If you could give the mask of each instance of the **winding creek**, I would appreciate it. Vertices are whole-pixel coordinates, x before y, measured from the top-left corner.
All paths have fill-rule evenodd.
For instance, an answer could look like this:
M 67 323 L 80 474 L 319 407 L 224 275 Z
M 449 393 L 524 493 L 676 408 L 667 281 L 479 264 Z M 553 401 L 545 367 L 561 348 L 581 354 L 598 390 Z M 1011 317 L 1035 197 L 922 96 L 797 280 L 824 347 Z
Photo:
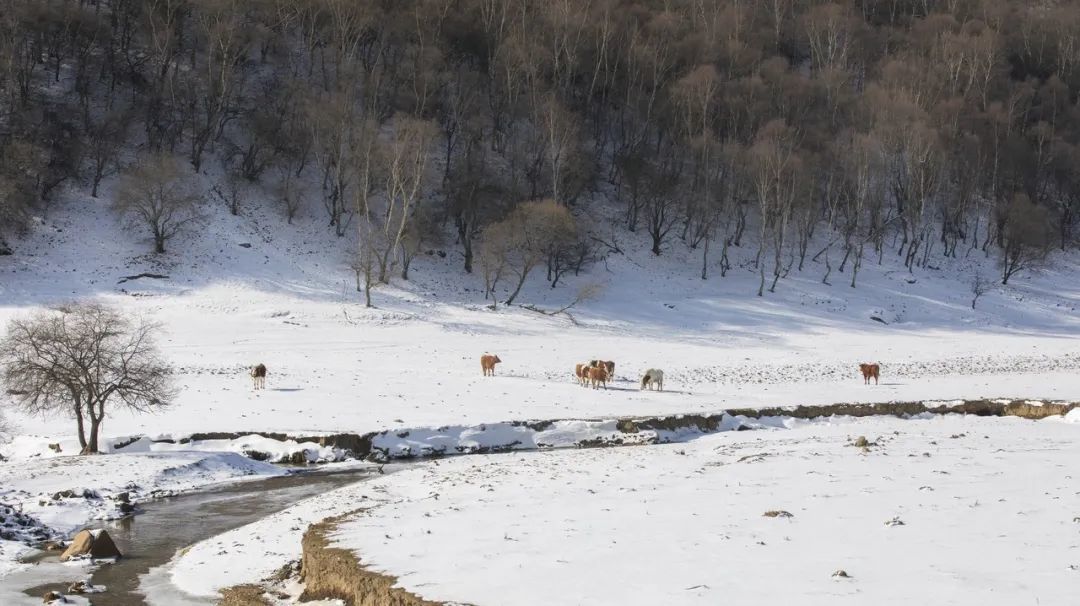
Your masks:
M 370 467 L 336 472 L 307 472 L 259 480 L 246 481 L 142 503 L 138 515 L 121 520 L 95 523 L 91 527 L 106 528 L 124 556 L 117 563 L 98 566 L 90 576 L 94 585 L 105 585 L 108 592 L 89 596 L 92 602 L 117 606 L 141 606 L 149 603 L 176 605 L 212 604 L 213 600 L 176 594 L 176 589 L 162 589 L 154 594 L 152 602 L 148 602 L 140 587 L 140 578 L 152 569 L 167 564 L 180 549 L 213 536 L 252 522 L 286 508 L 303 499 L 349 484 L 370 479 L 374 470 Z M 15 604 L 40 604 L 42 595 L 51 590 L 65 592 L 72 582 L 86 576 L 79 568 L 58 563 L 58 552 L 36 559 L 37 565 L 4 579 L 20 589 L 25 598 L 13 597 Z

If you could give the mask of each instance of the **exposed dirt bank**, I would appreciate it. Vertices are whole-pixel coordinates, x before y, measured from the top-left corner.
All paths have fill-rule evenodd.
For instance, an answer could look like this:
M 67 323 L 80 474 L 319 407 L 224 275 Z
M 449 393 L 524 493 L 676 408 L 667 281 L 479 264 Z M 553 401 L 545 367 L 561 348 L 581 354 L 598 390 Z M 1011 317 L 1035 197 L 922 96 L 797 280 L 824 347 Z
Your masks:
M 398 580 L 394 577 L 380 574 L 367 570 L 350 550 L 328 547 L 327 535 L 333 532 L 337 523 L 342 517 L 329 519 L 311 526 L 304 535 L 302 543 L 301 577 L 306 586 L 300 601 L 323 599 L 340 599 L 350 606 L 440 606 L 442 603 L 425 600 L 394 586 Z
M 948 402 L 894 402 L 867 404 L 844 403 L 815 406 L 751 408 L 733 408 L 715 413 L 615 418 L 616 434 L 599 432 L 592 436 L 582 436 L 572 445 L 578 447 L 598 447 L 669 442 L 688 431 L 705 433 L 744 428 L 736 421 L 740 417 L 750 418 L 785 417 L 808 419 L 838 415 L 860 417 L 883 415 L 903 417 L 924 414 L 972 414 L 980 416 L 1015 416 L 1033 420 L 1062 415 L 1079 406 L 1080 402 L 1047 402 L 1032 400 L 979 399 Z M 517 440 L 477 447 L 421 451 L 393 452 L 377 445 L 383 438 L 410 435 L 416 431 L 399 429 L 365 433 L 344 433 L 316 436 L 293 435 L 275 432 L 216 432 L 195 434 L 175 441 L 183 444 L 194 441 L 236 439 L 253 434 L 279 441 L 311 442 L 340 449 L 346 457 L 378 461 L 450 454 L 479 454 L 529 448 Z M 561 420 L 541 420 L 537 421 L 515 421 L 508 424 L 535 432 L 542 431 Z M 301 456 L 282 462 L 294 464 L 306 464 L 306 458 Z M 605 419 L 586 419 L 599 424 Z M 254 458 L 259 458 L 259 453 L 247 453 Z M 480 425 L 478 434 L 486 430 Z M 539 443 L 536 447 L 543 448 L 545 444 Z

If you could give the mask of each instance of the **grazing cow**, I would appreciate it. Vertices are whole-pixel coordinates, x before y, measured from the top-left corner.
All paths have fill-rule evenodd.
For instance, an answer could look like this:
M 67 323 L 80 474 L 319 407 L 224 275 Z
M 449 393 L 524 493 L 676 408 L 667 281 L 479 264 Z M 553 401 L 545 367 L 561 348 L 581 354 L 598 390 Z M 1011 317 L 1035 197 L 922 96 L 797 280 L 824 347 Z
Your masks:
M 608 376 L 607 369 L 603 366 L 597 366 L 588 368 L 588 375 L 590 383 L 593 389 L 597 389 L 598 385 L 602 384 L 606 390 L 606 384 L 608 380 Z
M 640 389 L 643 390 L 647 388 L 652 389 L 654 385 L 661 391 L 663 390 L 663 378 L 664 374 L 662 370 L 653 368 L 649 368 L 642 376 Z
M 868 385 L 871 378 L 875 380 L 875 385 L 878 384 L 880 369 L 879 363 L 861 363 L 859 368 L 864 379 L 864 384 Z
M 486 376 L 490 375 L 494 377 L 495 371 L 495 366 L 497 363 L 501 363 L 501 359 L 497 355 L 487 354 L 483 354 L 480 359 L 483 375 Z
M 265 381 L 267 374 L 267 367 L 261 363 L 251 369 L 250 375 L 253 380 L 255 390 L 264 389 L 265 387 Z

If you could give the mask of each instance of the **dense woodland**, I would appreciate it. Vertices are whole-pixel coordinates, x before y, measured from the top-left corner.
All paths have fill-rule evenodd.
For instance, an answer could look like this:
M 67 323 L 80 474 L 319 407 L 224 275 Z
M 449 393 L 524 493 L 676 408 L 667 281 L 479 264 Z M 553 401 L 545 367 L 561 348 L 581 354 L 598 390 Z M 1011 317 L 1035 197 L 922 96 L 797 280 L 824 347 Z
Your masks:
M 1000 259 L 1002 283 L 1055 250 L 1076 247 L 1080 199 L 1080 3 L 1063 0 L 369 0 L 0 0 L 0 219 L 6 252 L 18 254 L 18 236 L 30 217 L 74 190 L 73 204 L 106 190 L 115 210 L 144 227 L 161 253 L 203 204 L 224 204 L 235 214 L 253 205 L 290 223 L 301 209 L 322 214 L 333 233 L 357 241 L 353 265 L 359 289 L 408 276 L 410 261 L 436 238 L 461 257 L 464 271 L 482 273 L 491 296 L 500 283 L 515 295 L 531 274 L 551 282 L 620 247 L 619 233 L 637 231 L 656 256 L 688 249 L 703 280 L 726 275 L 733 246 L 751 250 L 763 293 L 791 272 L 816 271 L 824 280 L 855 285 L 862 268 L 894 254 L 913 272 L 935 267 L 942 256 L 987 255 Z M 617 226 L 594 208 L 619 208 Z

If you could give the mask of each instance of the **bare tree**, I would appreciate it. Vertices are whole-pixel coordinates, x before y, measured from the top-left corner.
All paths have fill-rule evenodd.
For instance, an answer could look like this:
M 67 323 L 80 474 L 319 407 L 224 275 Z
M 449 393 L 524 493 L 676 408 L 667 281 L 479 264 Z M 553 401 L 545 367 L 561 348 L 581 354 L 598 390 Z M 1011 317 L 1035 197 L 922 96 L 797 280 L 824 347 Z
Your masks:
M 504 276 L 508 265 L 508 260 L 513 241 L 509 225 L 502 222 L 497 222 L 487 227 L 479 243 L 477 255 L 484 281 L 484 298 L 492 300 L 492 309 L 497 308 L 498 299 L 494 291 Z
M 578 129 L 574 115 L 570 112 L 551 94 L 543 102 L 537 113 L 536 121 L 541 127 L 547 154 L 548 169 L 551 174 L 551 197 L 561 203 L 567 203 L 571 197 L 565 184 L 573 149 L 577 145 Z
M 971 306 L 973 310 L 976 308 L 976 304 L 979 298 L 980 298 L 989 291 L 992 285 L 981 272 L 976 271 L 971 284 L 971 291 L 973 296 Z
M 204 47 L 205 76 L 187 92 L 190 97 L 192 106 L 188 112 L 190 127 L 190 159 L 196 171 L 200 170 L 203 154 L 210 142 L 216 140 L 229 120 L 234 117 L 236 98 L 243 85 L 243 72 L 244 60 L 252 43 L 253 30 L 245 26 L 244 3 L 239 0 L 194 0 L 197 7 L 193 24 Z
M 801 160 L 796 152 L 795 134 L 783 121 L 772 121 L 763 127 L 750 151 L 750 169 L 759 208 L 759 240 L 755 263 L 759 276 L 758 297 L 763 295 L 765 280 L 765 265 L 763 257 L 767 248 L 771 243 L 773 250 L 773 278 L 769 291 L 773 292 L 779 278 L 784 274 L 782 258 L 795 197 L 800 188 L 801 170 Z
M 647 165 L 643 170 L 640 178 L 644 180 L 641 190 L 641 206 L 644 216 L 646 229 L 650 236 L 652 244 L 651 251 L 656 257 L 661 254 L 664 241 L 679 219 L 681 174 L 682 168 L 682 158 L 677 156 L 675 150 L 671 149 L 671 155 L 661 161 L 660 166 Z
M 152 232 L 155 253 L 165 253 L 165 242 L 175 236 L 183 226 L 196 218 L 195 211 L 199 198 L 192 190 L 187 172 L 182 162 L 171 156 L 163 155 L 153 155 L 144 158 L 138 165 L 123 176 L 114 203 L 118 211 L 145 225 Z
M 322 183 L 324 204 L 329 216 L 329 225 L 334 227 L 336 236 L 343 237 L 356 209 L 346 204 L 351 188 L 356 188 L 358 197 L 366 196 L 371 190 L 366 183 L 355 184 L 354 173 L 360 173 L 358 178 L 363 181 L 366 176 L 362 170 L 368 165 L 377 132 L 376 124 L 358 114 L 355 101 L 351 95 L 343 93 L 335 93 L 309 99 L 306 109 L 306 122 L 309 127 L 314 161 L 322 173 Z
M 131 115 L 127 112 L 112 112 L 97 119 L 91 119 L 86 130 L 87 144 L 87 157 L 89 161 L 91 172 L 92 197 L 97 197 L 99 186 L 104 178 L 115 174 L 119 167 L 119 158 L 121 150 L 126 141 Z
M 435 218 L 431 209 L 420 209 L 409 223 L 401 238 L 399 246 L 401 261 L 401 277 L 404 281 L 409 279 L 409 273 L 413 259 L 419 254 L 424 246 L 438 240 L 440 235 L 440 227 Z
M 505 303 L 512 306 L 533 269 L 542 264 L 554 250 L 573 243 L 577 236 L 576 223 L 567 208 L 550 199 L 523 203 L 513 210 L 507 218 L 488 227 L 483 236 L 481 257 L 488 294 L 493 295 L 494 286 L 505 269 L 517 278 L 512 291 Z
M 118 407 L 137 412 L 150 412 L 169 405 L 176 394 L 171 382 L 171 375 L 153 340 L 160 325 L 146 321 L 133 321 L 117 310 L 95 303 L 79 303 L 57 309 L 39 312 L 27 318 L 16 318 L 9 323 L 6 336 L 0 343 L 0 375 L 15 407 L 26 413 L 48 415 L 66 414 L 75 418 L 82 454 L 99 453 L 99 431 L 108 413 Z
M 277 195 L 288 224 L 292 224 L 303 203 L 303 195 L 292 171 L 289 167 L 283 167 L 278 170 L 279 177 L 276 189 Z
M 1025 194 L 1017 194 L 1012 197 L 1007 208 L 1002 211 L 1004 224 L 1001 235 L 1001 252 L 1002 284 L 1007 285 L 1010 278 L 1020 271 L 1032 268 L 1045 259 L 1051 247 L 1054 236 L 1047 208 L 1033 204 Z
M 0 143 L 0 253 L 11 254 L 11 249 L 6 238 L 21 233 L 25 230 L 30 218 L 29 212 L 36 199 L 36 183 L 33 176 L 44 163 L 45 159 L 37 146 L 27 141 L 17 140 L 4 145 Z
M 379 282 L 386 283 L 389 279 L 389 272 L 393 255 L 399 248 L 408 231 L 425 190 L 432 180 L 429 160 L 435 129 L 431 123 L 410 119 L 397 124 L 393 138 L 384 150 L 384 180 L 385 205 L 377 211 L 372 206 L 370 196 L 362 196 L 364 220 L 374 224 L 373 232 L 378 232 L 374 242 L 378 256 Z
M 369 228 L 371 224 L 364 222 L 361 227 L 360 240 L 357 249 L 353 255 L 350 265 L 355 275 L 357 292 L 364 292 L 365 306 L 369 308 L 373 307 L 371 296 L 371 291 L 375 281 L 375 271 L 377 264 L 377 252 L 372 242 L 376 234 L 364 232 Z

